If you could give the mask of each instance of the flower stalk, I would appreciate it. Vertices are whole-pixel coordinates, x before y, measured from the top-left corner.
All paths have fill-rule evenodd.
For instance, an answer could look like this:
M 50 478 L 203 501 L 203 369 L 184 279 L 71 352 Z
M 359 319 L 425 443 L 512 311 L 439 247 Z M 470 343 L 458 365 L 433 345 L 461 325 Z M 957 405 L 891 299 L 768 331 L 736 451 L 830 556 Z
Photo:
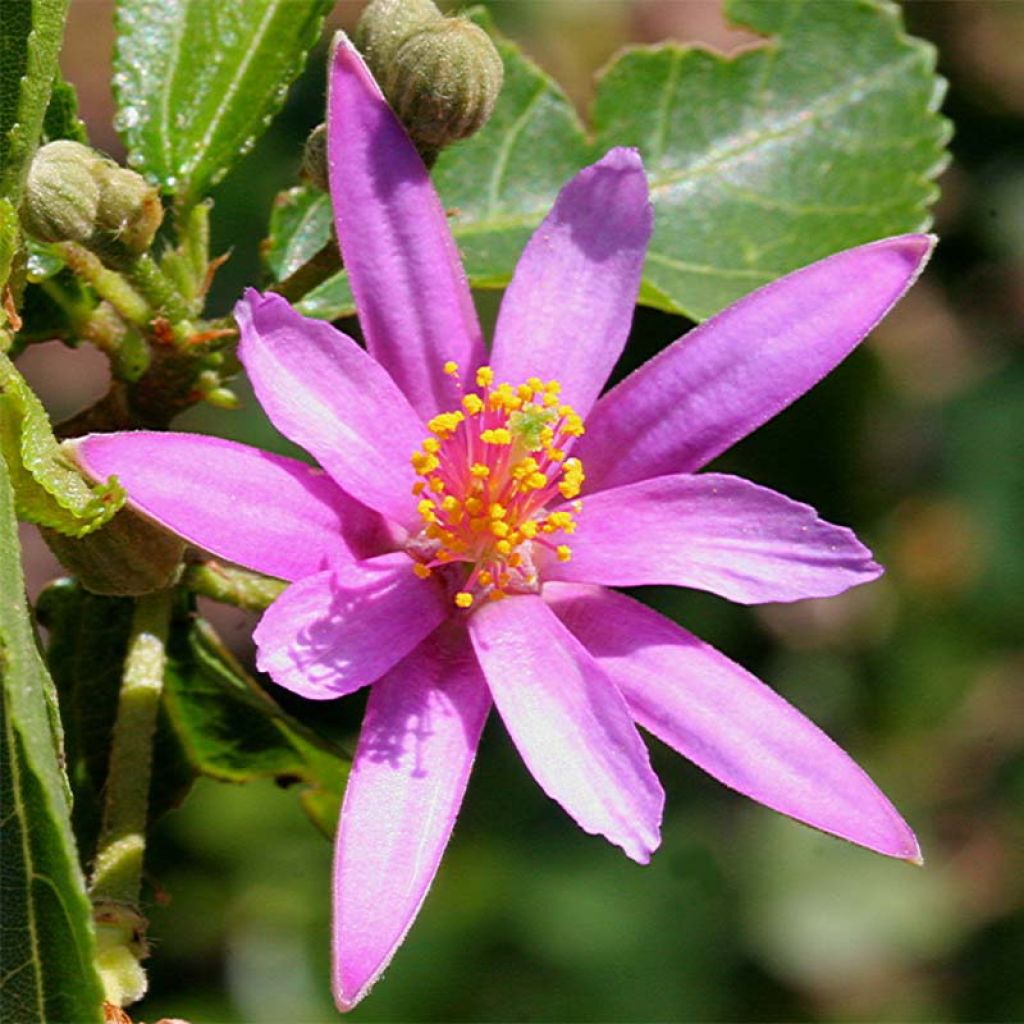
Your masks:
M 140 597 L 136 606 L 114 727 L 101 829 L 90 890 L 94 904 L 110 902 L 137 907 L 140 895 L 152 762 L 152 744 L 161 697 L 173 591 L 168 589 Z

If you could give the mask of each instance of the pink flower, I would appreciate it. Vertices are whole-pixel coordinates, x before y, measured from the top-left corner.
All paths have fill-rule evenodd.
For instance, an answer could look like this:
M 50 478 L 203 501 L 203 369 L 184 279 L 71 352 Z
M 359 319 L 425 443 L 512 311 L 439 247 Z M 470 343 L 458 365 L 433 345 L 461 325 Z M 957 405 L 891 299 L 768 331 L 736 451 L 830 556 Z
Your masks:
M 338 830 L 334 901 L 336 999 L 341 1009 L 354 1007 L 385 968 L 424 900 L 450 835 L 492 700 L 533 777 L 585 831 L 603 835 L 643 864 L 658 844 L 663 797 L 636 722 L 724 783 L 779 812 L 888 856 L 920 860 L 914 835 L 875 785 L 829 738 L 752 675 L 685 630 L 609 586 L 664 584 L 703 589 L 745 604 L 828 596 L 873 579 L 882 571 L 849 529 L 823 522 L 811 508 L 740 478 L 696 471 L 796 399 L 846 356 L 910 286 L 930 253 L 930 237 L 908 234 L 839 253 L 750 294 L 677 342 L 602 397 L 603 387 L 626 341 L 653 219 L 638 153 L 617 148 L 569 182 L 526 247 L 503 302 L 488 363 L 465 277 L 438 198 L 420 161 L 353 48 L 341 42 L 331 67 L 329 160 L 338 236 L 360 313 L 367 351 L 326 323 L 304 319 L 279 297 L 249 291 L 239 304 L 240 354 L 260 401 L 279 430 L 313 455 L 322 469 L 212 437 L 145 432 L 87 437 L 77 451 L 93 476 L 118 475 L 143 513 L 219 556 L 293 583 L 266 612 L 255 633 L 259 666 L 280 685 L 311 699 L 330 699 L 373 684 Z

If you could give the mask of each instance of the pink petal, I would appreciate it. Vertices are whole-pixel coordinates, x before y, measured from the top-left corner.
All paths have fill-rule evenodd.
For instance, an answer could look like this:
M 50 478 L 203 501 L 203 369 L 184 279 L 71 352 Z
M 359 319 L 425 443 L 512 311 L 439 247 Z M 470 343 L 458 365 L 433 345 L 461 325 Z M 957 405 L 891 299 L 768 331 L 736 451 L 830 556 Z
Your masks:
M 644 169 L 637 151 L 616 147 L 599 162 L 581 171 L 563 188 L 551 212 L 535 232 L 520 259 L 514 277 L 503 299 L 495 334 L 492 362 L 498 379 L 516 384 L 532 376 L 561 381 L 563 398 L 583 416 L 590 409 L 617 361 L 628 336 L 653 220 Z
M 199 547 L 251 569 L 288 580 L 299 579 L 323 568 L 328 561 L 347 561 L 365 556 L 379 528 L 380 518 L 344 494 L 324 472 L 294 460 L 214 437 L 176 433 L 138 431 L 134 432 L 89 435 L 74 442 L 77 461 L 89 475 L 101 481 L 115 474 L 126 489 L 134 508 Z
M 851 530 L 820 520 L 813 508 L 734 476 L 708 474 L 659 477 L 586 496 L 577 531 L 568 540 L 573 554 L 569 562 L 550 561 L 542 572 L 546 579 L 624 586 L 663 584 L 703 589 L 744 604 L 831 596 L 876 578 L 882 571 Z
M 260 403 L 279 431 L 312 454 L 345 491 L 395 522 L 414 527 L 418 521 L 410 491 L 415 478 L 409 459 L 426 434 L 423 424 L 389 375 L 355 342 L 325 322 L 302 317 L 282 298 L 249 289 L 234 310 L 242 335 L 239 352 Z
M 556 613 L 586 647 L 623 694 L 637 722 L 727 786 L 783 814 L 883 854 L 920 863 L 920 851 L 914 835 L 892 805 L 858 765 L 813 723 L 750 673 L 674 623 L 626 596 L 597 588 L 553 584 L 543 594 Z
M 345 1012 L 360 1002 L 385 968 L 417 915 L 435 875 L 461 805 L 480 736 L 491 702 L 489 691 L 463 631 L 439 630 L 372 686 L 359 743 L 347 785 L 337 838 L 334 887 L 334 988 L 338 1007 Z
M 696 470 L 781 411 L 828 373 L 870 332 L 914 282 L 931 252 L 935 239 L 925 235 L 904 235 L 850 249 L 796 271 L 753 292 L 684 336 L 609 392 L 594 408 L 576 453 L 585 461 L 590 489 L 604 489 L 655 476 Z
M 624 701 L 594 660 L 537 596 L 521 595 L 485 605 L 469 617 L 470 635 L 496 705 L 523 760 L 544 791 L 570 814 L 585 832 L 604 835 L 639 863 L 646 863 L 660 841 L 659 832 L 664 796 Z
M 257 667 L 280 685 L 309 699 L 330 699 L 347 694 L 375 681 L 407 654 L 449 614 L 449 606 L 435 580 L 421 580 L 412 573 L 410 559 L 404 553 L 396 552 L 318 573 L 291 585 L 266 611 L 253 634 L 257 647 Z
M 331 63 L 328 108 L 328 145 L 329 173 L 337 234 L 370 353 L 386 368 L 424 419 L 441 410 L 457 407 L 459 396 L 452 379 L 442 372 L 445 361 L 456 361 L 469 380 L 484 356 L 481 335 L 470 291 L 442 206 L 423 163 L 349 40 L 341 33 Z

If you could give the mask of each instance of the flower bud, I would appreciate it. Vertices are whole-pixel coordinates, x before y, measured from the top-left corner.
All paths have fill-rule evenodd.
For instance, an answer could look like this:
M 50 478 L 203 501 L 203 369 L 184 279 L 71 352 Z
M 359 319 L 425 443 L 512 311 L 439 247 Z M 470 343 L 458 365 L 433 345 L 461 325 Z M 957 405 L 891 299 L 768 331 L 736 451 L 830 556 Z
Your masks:
M 123 259 L 139 255 L 148 249 L 162 220 L 163 212 L 157 189 L 135 172 L 122 167 L 86 146 L 70 140 L 59 140 L 42 147 L 36 154 L 30 167 L 21 214 L 26 231 L 39 240 L 49 242 L 77 242 L 100 255 Z
M 445 19 L 432 0 L 371 0 L 361 16 L 354 33 L 354 41 L 377 80 L 381 82 L 392 62 L 399 46 L 413 30 L 427 23 Z
M 71 241 L 83 242 L 90 238 L 94 230 L 100 198 L 100 186 L 95 173 L 102 160 L 94 151 L 76 141 L 60 140 L 44 146 L 38 150 L 29 168 L 24 199 L 20 211 L 25 231 L 41 242 Z
M 313 129 L 306 141 L 303 155 L 302 172 L 312 185 L 322 191 L 328 191 L 329 185 L 328 178 L 326 148 L 326 125 L 322 123 Z
M 490 117 L 502 86 L 503 63 L 491 39 L 479 26 L 460 18 L 445 18 L 430 22 L 408 34 L 397 48 L 381 82 L 384 92 L 419 149 L 436 149 L 474 134 Z

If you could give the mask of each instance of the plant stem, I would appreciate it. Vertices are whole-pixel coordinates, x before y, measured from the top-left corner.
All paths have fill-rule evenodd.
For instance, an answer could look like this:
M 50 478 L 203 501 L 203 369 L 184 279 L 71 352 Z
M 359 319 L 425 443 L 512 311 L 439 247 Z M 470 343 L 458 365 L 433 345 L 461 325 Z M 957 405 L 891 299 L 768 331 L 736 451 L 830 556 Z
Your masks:
M 165 647 L 169 626 L 173 590 L 163 590 L 141 597 L 136 606 L 114 728 L 101 829 L 91 887 L 93 903 L 108 902 L 139 906 L 152 764 L 152 743 L 161 696 L 166 658 Z
M 283 592 L 287 584 L 283 581 L 238 568 L 227 566 L 213 560 L 187 566 L 182 581 L 183 585 L 197 594 L 251 611 L 263 611 Z

